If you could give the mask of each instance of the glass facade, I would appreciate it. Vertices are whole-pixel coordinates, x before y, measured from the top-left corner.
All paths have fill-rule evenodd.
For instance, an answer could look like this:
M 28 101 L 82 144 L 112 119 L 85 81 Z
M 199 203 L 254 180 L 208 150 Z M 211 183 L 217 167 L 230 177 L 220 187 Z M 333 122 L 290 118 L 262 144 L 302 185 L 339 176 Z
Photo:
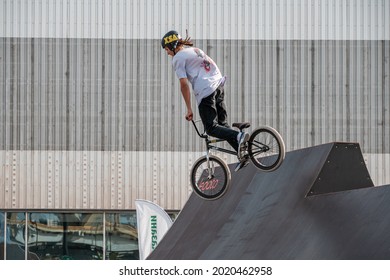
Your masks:
M 137 221 L 135 210 L 126 212 L 106 213 L 105 212 L 83 213 L 27 212 L 0 212 L 0 260 L 64 260 L 68 259 L 81 260 L 134 260 L 139 259 L 138 246 Z M 170 213 L 170 216 L 174 219 L 178 213 Z
M 7 213 L 5 222 L 7 226 L 4 226 L 5 230 L 5 259 L 10 260 L 22 260 L 26 259 L 25 245 L 26 221 L 25 217 L 26 217 L 24 212 L 13 212 L 11 213 Z
M 4 213 L 0 212 L 0 260 L 4 260 L 4 253 L 5 245 L 4 247 L 5 239 L 5 218 Z
M 136 217 L 135 213 L 117 213 L 113 214 L 107 214 L 105 223 L 106 225 L 105 235 L 106 253 L 106 259 L 114 260 L 133 259 L 139 259 L 138 248 L 137 230 Z
M 82 260 L 103 259 L 103 213 L 28 213 L 28 252 L 33 253 L 40 259 L 73 259 Z

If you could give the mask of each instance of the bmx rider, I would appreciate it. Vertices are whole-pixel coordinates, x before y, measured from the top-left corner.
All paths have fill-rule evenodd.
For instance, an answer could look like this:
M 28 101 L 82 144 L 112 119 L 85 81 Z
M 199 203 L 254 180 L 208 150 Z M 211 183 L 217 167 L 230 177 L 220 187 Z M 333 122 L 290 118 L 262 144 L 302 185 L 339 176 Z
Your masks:
M 191 106 L 191 95 L 189 83 L 192 85 L 193 90 L 198 107 L 199 114 L 207 134 L 214 137 L 225 140 L 236 150 L 239 161 L 235 170 L 236 172 L 248 163 L 247 158 L 243 155 L 244 151 L 243 147 L 249 138 L 249 134 L 245 132 L 240 132 L 231 128 L 227 121 L 227 111 L 224 99 L 224 86 L 226 78 L 221 73 L 215 62 L 200 49 L 195 47 L 188 36 L 183 40 L 177 31 L 171 30 L 165 34 L 161 41 L 161 45 L 168 55 L 173 57 L 172 61 L 172 65 L 180 82 L 180 88 L 187 110 L 185 118 L 190 122 L 193 118 L 193 112 Z

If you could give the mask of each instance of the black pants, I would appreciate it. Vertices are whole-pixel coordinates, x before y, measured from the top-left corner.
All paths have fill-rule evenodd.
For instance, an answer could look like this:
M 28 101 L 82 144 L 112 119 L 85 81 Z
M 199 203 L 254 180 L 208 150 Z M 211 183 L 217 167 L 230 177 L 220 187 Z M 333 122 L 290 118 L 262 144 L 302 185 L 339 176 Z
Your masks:
M 227 140 L 230 145 L 237 151 L 238 149 L 238 144 L 237 137 L 239 132 L 233 129 L 228 125 L 227 120 L 227 115 L 226 106 L 224 100 L 224 93 L 223 89 L 218 89 L 209 96 L 203 99 L 198 107 L 200 116 L 202 120 L 206 133 L 211 136 L 221 139 Z

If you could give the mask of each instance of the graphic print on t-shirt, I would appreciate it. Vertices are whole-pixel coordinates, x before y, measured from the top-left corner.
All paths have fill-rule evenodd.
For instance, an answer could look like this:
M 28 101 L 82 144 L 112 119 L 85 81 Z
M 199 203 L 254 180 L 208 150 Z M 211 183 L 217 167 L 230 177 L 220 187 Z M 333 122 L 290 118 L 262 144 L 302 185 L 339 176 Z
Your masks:
M 203 58 L 203 63 L 200 65 L 206 70 L 204 71 L 209 72 L 211 68 L 211 66 L 210 68 L 211 63 L 208 56 L 203 53 L 204 52 L 197 48 L 194 48 L 194 50 L 196 53 L 198 57 Z

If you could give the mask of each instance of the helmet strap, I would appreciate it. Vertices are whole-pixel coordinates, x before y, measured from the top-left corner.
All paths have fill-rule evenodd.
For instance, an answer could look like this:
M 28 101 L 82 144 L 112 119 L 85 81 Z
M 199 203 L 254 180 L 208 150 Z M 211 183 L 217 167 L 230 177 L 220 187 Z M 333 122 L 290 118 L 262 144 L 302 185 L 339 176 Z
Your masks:
M 177 52 L 176 50 L 178 46 L 178 43 L 176 43 L 173 47 L 172 45 L 173 49 L 172 47 L 172 52 L 173 52 L 175 56 Z

